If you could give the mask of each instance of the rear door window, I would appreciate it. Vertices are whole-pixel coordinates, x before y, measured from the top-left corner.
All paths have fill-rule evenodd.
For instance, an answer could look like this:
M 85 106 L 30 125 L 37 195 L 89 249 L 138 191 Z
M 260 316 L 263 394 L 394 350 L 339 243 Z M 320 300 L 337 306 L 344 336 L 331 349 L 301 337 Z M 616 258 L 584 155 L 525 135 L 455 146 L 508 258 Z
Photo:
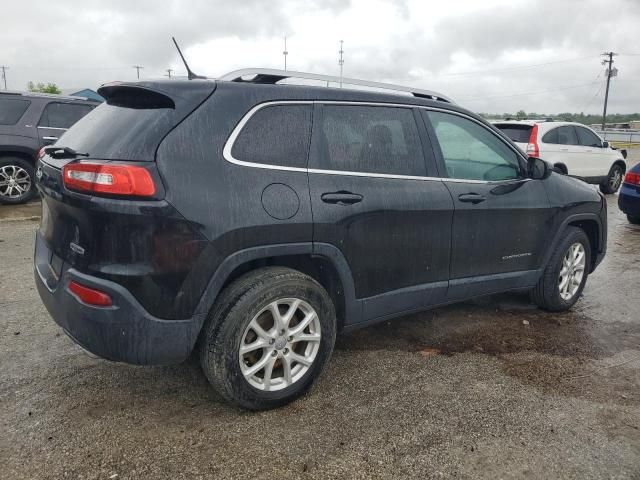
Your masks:
M 234 142 L 231 153 L 234 159 L 248 162 L 298 168 L 306 168 L 308 156 L 311 131 L 312 105 L 274 105 L 265 107 L 257 111 L 248 121 Z
M 42 127 L 66 129 L 69 128 L 93 109 L 95 107 L 88 105 L 52 102 L 45 107 L 38 126 Z
M 556 130 L 557 138 L 553 138 L 557 141 L 551 142 L 546 140 L 546 134 L 543 138 L 544 143 L 555 143 L 565 145 L 579 145 L 578 140 L 574 127 L 570 125 L 559 127 Z M 550 131 L 547 135 L 549 135 Z
M 514 142 L 519 143 L 528 143 L 530 138 L 531 131 L 533 127 L 530 125 L 522 125 L 500 124 L 494 125 L 500 130 L 510 139 Z
M 320 133 L 320 142 L 319 169 L 394 175 L 425 176 L 425 164 L 417 127 L 412 109 L 399 107 L 359 106 L 353 105 L 324 105 Z
M 0 98 L 0 125 L 12 125 L 16 124 L 26 111 L 30 104 L 29 100 L 17 98 Z
M 579 144 L 582 146 L 591 147 L 601 147 L 601 140 L 594 133 L 589 130 L 585 128 L 576 126 L 575 129 L 577 131 Z
M 558 128 L 555 128 L 543 135 L 542 139 L 541 139 L 543 143 L 552 144 L 559 144 L 558 132 Z

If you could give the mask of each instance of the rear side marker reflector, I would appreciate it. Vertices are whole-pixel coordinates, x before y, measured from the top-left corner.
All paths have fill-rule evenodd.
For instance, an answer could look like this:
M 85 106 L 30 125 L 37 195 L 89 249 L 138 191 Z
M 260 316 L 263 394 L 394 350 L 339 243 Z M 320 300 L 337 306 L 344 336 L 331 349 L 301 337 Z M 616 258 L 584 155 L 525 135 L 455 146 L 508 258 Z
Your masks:
M 70 190 L 100 194 L 137 196 L 144 197 L 153 196 L 156 191 L 154 182 L 148 170 L 139 166 L 124 164 L 115 164 L 83 162 L 67 164 L 63 168 L 64 185 Z
M 84 303 L 90 305 L 104 307 L 112 306 L 112 300 L 110 296 L 103 292 L 80 284 L 74 281 L 70 281 L 68 288 L 74 294 Z

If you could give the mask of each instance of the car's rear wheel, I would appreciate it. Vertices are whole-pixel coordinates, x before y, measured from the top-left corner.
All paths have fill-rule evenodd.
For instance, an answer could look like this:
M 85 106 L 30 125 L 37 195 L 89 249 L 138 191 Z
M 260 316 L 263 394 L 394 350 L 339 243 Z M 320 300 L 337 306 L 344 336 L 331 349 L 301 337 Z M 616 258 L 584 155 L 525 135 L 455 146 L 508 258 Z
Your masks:
M 577 301 L 585 285 L 589 271 L 591 256 L 590 242 L 584 231 L 576 227 L 568 227 L 565 237 L 555 249 L 537 285 L 532 291 L 532 299 L 539 307 L 551 311 L 564 311 L 570 309 Z
M 640 217 L 636 217 L 628 215 L 627 214 L 627 218 L 630 223 L 635 224 L 640 224 Z
M 616 192 L 619 188 L 622 182 L 624 175 L 623 168 L 619 165 L 614 165 L 611 169 L 607 178 L 606 181 L 600 184 L 600 189 L 603 193 L 608 194 L 612 194 Z
M 34 168 L 29 162 L 21 158 L 15 157 L 4 157 L 0 159 L 0 203 L 9 204 L 17 204 L 26 202 L 32 198 L 36 193 L 34 173 Z
M 201 365 L 209 381 L 228 401 L 247 409 L 259 410 L 277 407 L 290 402 L 305 393 L 321 372 L 331 354 L 335 340 L 336 328 L 334 307 L 325 289 L 310 277 L 292 269 L 277 267 L 268 267 L 250 273 L 233 282 L 220 296 L 207 321 L 199 344 Z

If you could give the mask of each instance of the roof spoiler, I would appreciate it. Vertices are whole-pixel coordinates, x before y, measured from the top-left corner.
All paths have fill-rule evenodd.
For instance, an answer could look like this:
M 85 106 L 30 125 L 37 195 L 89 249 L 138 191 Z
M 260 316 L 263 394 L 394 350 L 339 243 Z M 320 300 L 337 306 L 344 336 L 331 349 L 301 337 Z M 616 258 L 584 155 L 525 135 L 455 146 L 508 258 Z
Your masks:
M 98 87 L 98 93 L 105 98 L 106 102 L 111 105 L 132 108 L 146 109 L 163 108 L 168 108 L 175 109 L 175 101 L 167 94 L 157 90 L 140 85 L 115 82 Z

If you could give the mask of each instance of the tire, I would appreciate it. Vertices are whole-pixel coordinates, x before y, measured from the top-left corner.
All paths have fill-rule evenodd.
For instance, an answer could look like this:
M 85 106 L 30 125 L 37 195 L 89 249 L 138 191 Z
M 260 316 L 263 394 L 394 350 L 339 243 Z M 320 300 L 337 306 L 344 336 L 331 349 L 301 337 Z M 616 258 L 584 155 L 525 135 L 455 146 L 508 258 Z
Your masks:
M 606 181 L 600 184 L 600 189 L 602 193 L 607 194 L 614 194 L 619 188 L 622 182 L 624 175 L 623 168 L 619 165 L 613 165 L 609 173 Z
M 335 309 L 330 297 L 322 286 L 312 278 L 295 270 L 279 267 L 266 267 L 251 272 L 235 281 L 224 290 L 214 305 L 204 326 L 199 343 L 200 364 L 209 382 L 226 400 L 241 407 L 252 410 L 262 410 L 283 406 L 304 394 L 321 373 L 331 355 L 335 341 L 336 331 Z M 275 316 L 269 306 L 278 301 L 278 310 L 285 319 L 291 308 L 295 306 L 294 300 L 301 301 L 289 323 L 292 334 L 301 325 L 303 319 L 311 318 L 309 325 L 303 328 L 301 333 L 310 338 L 320 336 L 320 340 L 290 342 L 289 331 L 283 336 L 273 333 L 275 328 Z M 240 356 L 240 346 L 259 341 L 269 344 Z M 251 376 L 249 371 L 264 360 L 266 366 L 257 370 Z M 258 330 L 252 327 L 257 323 L 262 330 L 263 338 L 257 335 Z M 266 381 L 268 367 L 272 370 L 270 383 Z M 298 362 L 297 358 L 305 358 L 309 365 Z M 290 382 L 285 378 L 288 369 Z
M 640 217 L 635 217 L 628 215 L 627 216 L 628 221 L 632 224 L 636 224 L 636 225 L 640 224 Z
M 569 310 L 576 302 L 581 294 L 588 276 L 591 259 L 591 249 L 589 240 L 584 231 L 576 227 L 568 227 L 565 233 L 565 237 L 555 249 L 541 277 L 531 293 L 532 301 L 543 309 L 554 312 Z M 582 275 L 576 289 L 572 293 L 570 298 L 566 298 L 566 294 L 561 293 L 562 282 L 561 273 L 570 248 L 580 244 L 584 252 Z M 573 283 L 568 288 L 572 288 L 577 284 Z M 579 271 L 579 267 L 574 270 Z
M 0 160 L 0 203 L 7 204 L 18 204 L 27 202 L 35 196 L 36 192 L 34 170 L 33 165 L 26 160 L 18 157 L 2 157 Z M 26 188 L 26 191 L 21 193 L 18 188 Z

